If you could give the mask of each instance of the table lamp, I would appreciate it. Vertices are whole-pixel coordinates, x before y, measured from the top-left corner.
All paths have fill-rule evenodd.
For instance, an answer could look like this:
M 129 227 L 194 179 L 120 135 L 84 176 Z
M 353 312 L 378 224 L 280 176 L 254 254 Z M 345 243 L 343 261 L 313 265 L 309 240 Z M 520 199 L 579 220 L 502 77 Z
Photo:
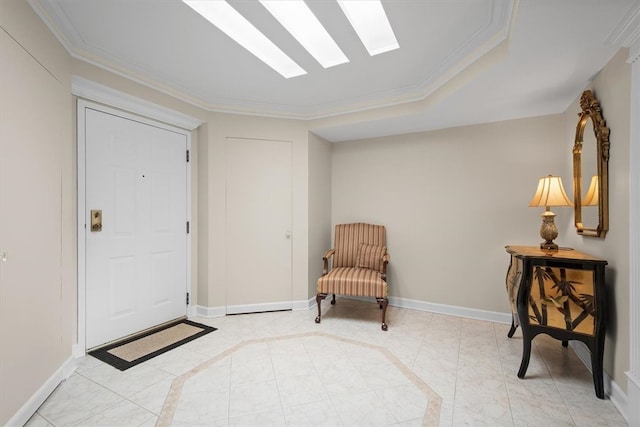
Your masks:
M 544 250 L 558 250 L 558 245 L 552 241 L 558 236 L 558 230 L 554 220 L 556 214 L 550 211 L 550 206 L 573 206 L 573 204 L 568 198 L 562 184 L 561 177 L 550 175 L 540 178 L 536 192 L 528 207 L 545 207 L 545 212 L 541 214 L 542 220 L 542 225 L 540 231 L 540 235 L 545 241 L 540 244 L 540 248 Z

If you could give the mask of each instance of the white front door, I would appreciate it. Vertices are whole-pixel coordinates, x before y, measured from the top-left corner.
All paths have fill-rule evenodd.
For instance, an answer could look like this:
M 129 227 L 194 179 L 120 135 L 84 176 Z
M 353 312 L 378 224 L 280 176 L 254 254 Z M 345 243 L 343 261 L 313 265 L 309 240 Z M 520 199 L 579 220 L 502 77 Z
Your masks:
M 227 228 L 226 245 L 227 252 L 226 283 L 227 313 L 234 313 L 288 309 L 292 308 L 291 220 L 292 216 L 292 142 L 254 139 L 227 138 L 226 207 Z
M 187 135 L 147 121 L 138 121 L 132 116 L 124 117 L 86 107 L 85 118 L 86 175 L 85 215 L 86 261 L 86 347 L 90 348 L 186 315 L 187 267 Z M 102 221 L 101 228 L 92 230 L 92 211 L 94 218 L 98 211 Z

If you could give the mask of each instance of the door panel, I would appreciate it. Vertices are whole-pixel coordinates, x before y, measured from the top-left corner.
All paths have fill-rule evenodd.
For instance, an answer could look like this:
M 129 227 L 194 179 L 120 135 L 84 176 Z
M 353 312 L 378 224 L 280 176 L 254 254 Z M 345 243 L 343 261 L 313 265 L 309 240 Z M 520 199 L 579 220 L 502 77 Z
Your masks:
M 291 187 L 291 142 L 283 141 L 227 138 L 227 266 L 226 270 L 227 298 L 227 311 L 232 313 L 274 309 L 292 309 L 291 239 Z
M 86 139 L 86 223 L 90 225 L 90 210 L 97 209 L 102 210 L 102 229 L 96 232 L 86 229 L 86 346 L 90 348 L 182 316 L 186 315 L 185 295 L 187 288 L 187 167 L 185 155 L 187 144 L 186 135 L 86 107 L 85 119 Z

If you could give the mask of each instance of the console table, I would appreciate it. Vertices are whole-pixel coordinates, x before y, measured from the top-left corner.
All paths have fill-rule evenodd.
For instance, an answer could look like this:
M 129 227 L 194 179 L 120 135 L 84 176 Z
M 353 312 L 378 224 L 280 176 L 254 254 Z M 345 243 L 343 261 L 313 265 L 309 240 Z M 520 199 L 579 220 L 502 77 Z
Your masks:
M 510 339 L 519 325 L 522 329 L 523 341 L 523 353 L 518 378 L 524 378 L 530 360 L 531 342 L 536 335 L 543 333 L 562 341 L 562 345 L 566 347 L 569 340 L 579 340 L 586 344 L 590 351 L 595 394 L 599 399 L 604 399 L 603 373 L 602 369 L 605 335 L 606 302 L 605 287 L 605 267 L 608 262 L 571 249 L 551 251 L 542 250 L 537 246 L 506 246 L 506 251 L 512 256 L 506 278 L 506 286 L 512 310 L 512 324 L 508 334 Z

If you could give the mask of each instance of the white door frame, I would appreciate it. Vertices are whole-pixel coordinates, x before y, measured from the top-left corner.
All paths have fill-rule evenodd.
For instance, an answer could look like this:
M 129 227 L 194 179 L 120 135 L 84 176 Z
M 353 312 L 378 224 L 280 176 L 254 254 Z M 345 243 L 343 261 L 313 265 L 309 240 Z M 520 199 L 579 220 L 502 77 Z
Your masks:
M 187 143 L 187 149 L 191 151 L 191 131 L 203 123 L 199 120 L 183 114 L 75 76 L 72 79 L 72 94 L 78 96 L 76 118 L 77 116 L 77 263 L 78 282 L 77 297 L 77 342 L 73 349 L 73 357 L 83 357 L 86 353 L 86 253 L 85 234 L 86 230 L 84 221 L 86 210 L 85 202 L 86 174 L 85 108 L 89 108 L 116 115 L 143 123 L 157 126 L 186 135 Z M 192 223 L 191 206 L 192 199 L 191 188 L 191 168 L 192 158 L 187 164 L 187 217 Z M 191 232 L 187 236 L 187 289 L 191 287 Z M 105 104 L 99 104 L 86 99 L 100 102 Z

